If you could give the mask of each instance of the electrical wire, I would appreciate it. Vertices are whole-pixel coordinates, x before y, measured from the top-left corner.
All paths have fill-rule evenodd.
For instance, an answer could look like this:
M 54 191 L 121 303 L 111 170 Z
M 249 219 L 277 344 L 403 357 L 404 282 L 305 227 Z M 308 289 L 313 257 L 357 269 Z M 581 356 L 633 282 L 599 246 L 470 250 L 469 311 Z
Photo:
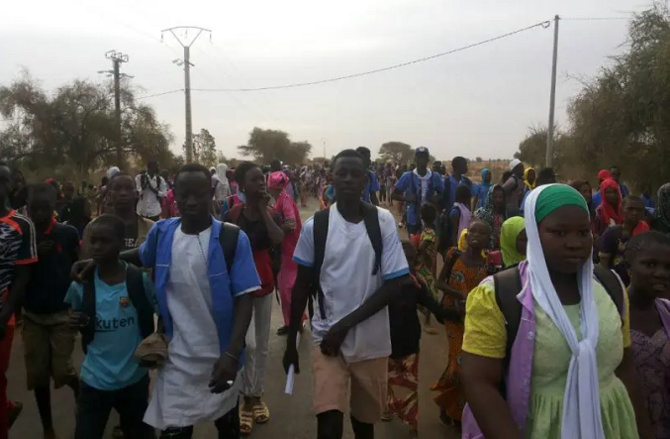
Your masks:
M 626 20 L 630 20 L 630 18 L 628 17 L 564 17 L 566 18 L 562 17 L 559 19 L 562 21 L 611 21 Z
M 184 91 L 184 89 L 176 89 L 168 91 L 159 93 L 158 93 L 140 96 L 135 98 L 137 100 L 146 99 L 161 96 L 175 93 Z
M 314 81 L 282 85 L 270 86 L 254 88 L 221 89 L 215 88 L 193 88 L 192 91 L 205 92 L 249 92 L 293 88 L 309 86 L 339 81 L 361 77 L 396 69 L 424 62 L 463 51 L 497 41 L 538 27 L 547 28 L 551 25 L 551 21 L 544 21 L 532 25 L 474 43 L 444 52 L 398 64 L 368 71 L 332 78 Z

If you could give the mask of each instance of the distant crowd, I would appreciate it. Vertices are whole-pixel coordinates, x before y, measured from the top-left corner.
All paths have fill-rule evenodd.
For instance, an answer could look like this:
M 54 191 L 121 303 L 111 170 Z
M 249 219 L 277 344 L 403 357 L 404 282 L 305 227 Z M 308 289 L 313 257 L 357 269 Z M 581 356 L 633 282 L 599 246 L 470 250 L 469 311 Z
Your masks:
M 478 182 L 469 178 L 469 163 L 464 157 L 454 157 L 449 172 L 441 162 L 432 162 L 427 147 L 416 148 L 412 165 L 373 162 L 368 147 L 345 150 L 324 166 L 240 163 L 233 169 L 187 164 L 172 176 L 152 161 L 137 175 L 112 166 L 97 187 L 50 179 L 28 184 L 19 170 L 0 162 L 0 292 L 0 402 L 0 439 L 5 439 L 23 404 L 8 399 L 6 375 L 17 317 L 22 325 L 27 386 L 34 393 L 45 439 L 56 438 L 51 410 L 51 388 L 69 387 L 77 399 L 75 439 L 102 439 L 111 409 L 120 413 L 113 437 L 189 439 L 196 424 L 214 422 L 220 439 L 254 435 L 255 425 L 270 422 L 271 412 L 264 399 L 267 364 L 274 291 L 279 299 L 284 322 L 275 334 L 287 337 L 283 368 L 300 374 L 299 334 L 311 331 L 313 399 L 318 439 L 341 439 L 345 413 L 349 413 L 356 439 L 373 439 L 375 422 L 398 419 L 407 426 L 409 437 L 419 437 L 419 360 L 421 335 L 438 333 L 433 317 L 446 329 L 449 355 L 442 374 L 430 385 L 443 424 L 468 439 L 524 437 L 617 439 L 670 437 L 670 182 L 654 192 L 648 185 L 632 194 L 616 165 L 598 172 L 595 192 L 588 179 L 559 183 L 551 167 L 536 171 L 515 158 L 499 180 L 485 167 Z M 75 367 L 71 358 L 78 338 L 85 354 L 81 367 Z M 314 197 L 319 208 L 303 222 L 300 211 Z M 148 370 L 157 370 L 150 389 Z

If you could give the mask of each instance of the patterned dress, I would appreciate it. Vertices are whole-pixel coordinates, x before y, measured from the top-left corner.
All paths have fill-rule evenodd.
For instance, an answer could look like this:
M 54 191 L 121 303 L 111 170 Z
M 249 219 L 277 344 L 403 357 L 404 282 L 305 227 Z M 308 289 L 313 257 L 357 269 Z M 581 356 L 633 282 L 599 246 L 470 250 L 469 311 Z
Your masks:
M 435 402 L 447 416 L 453 420 L 460 422 L 465 401 L 460 380 L 460 368 L 464 328 L 463 322 L 455 322 L 445 321 L 449 345 L 449 352 L 448 365 L 438 381 L 431 386 L 431 390 L 439 392 L 434 398 Z M 484 262 L 481 266 L 473 267 L 466 266 L 462 257 L 459 257 L 453 265 L 448 282 L 449 287 L 466 294 L 479 285 L 481 281 L 491 274 L 493 270 L 483 257 Z M 455 307 L 457 299 L 445 294 L 441 304 L 446 307 Z M 446 260 L 450 262 L 457 248 L 450 248 Z
M 437 301 L 440 301 L 440 293 L 435 286 L 435 277 L 437 258 L 437 236 L 435 230 L 431 228 L 424 228 L 421 233 L 419 241 L 419 247 L 424 249 L 418 253 L 416 272 L 420 280 L 427 286 L 429 294 Z
M 670 343 L 666 330 L 662 327 L 651 337 L 640 331 L 631 328 L 632 346 L 633 356 L 637 373 L 639 386 L 657 439 L 670 439 Z

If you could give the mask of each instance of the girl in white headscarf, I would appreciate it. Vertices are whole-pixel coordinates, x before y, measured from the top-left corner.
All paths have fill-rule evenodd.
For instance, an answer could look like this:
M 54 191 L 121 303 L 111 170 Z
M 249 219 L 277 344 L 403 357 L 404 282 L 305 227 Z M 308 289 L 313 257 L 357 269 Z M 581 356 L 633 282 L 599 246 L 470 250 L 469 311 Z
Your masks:
M 649 421 L 636 390 L 630 346 L 631 342 L 627 296 L 623 287 L 608 292 L 595 278 L 591 255 L 593 239 L 591 232 L 588 207 L 579 192 L 566 185 L 555 184 L 539 187 L 530 193 L 525 203 L 527 243 L 527 259 L 518 266 L 520 293 L 510 288 L 496 292 L 494 282 L 489 278 L 469 294 L 466 309 L 462 372 L 464 388 L 468 402 L 463 418 L 463 438 L 469 438 L 616 439 L 652 438 Z M 507 344 L 508 317 L 513 303 L 519 307 L 516 337 L 511 345 Z M 503 379 L 507 387 L 504 396 L 499 389 Z M 503 315 L 499 303 L 503 303 L 507 313 Z
M 212 176 L 212 183 L 214 190 L 214 198 L 218 203 L 222 203 L 227 197 L 231 195 L 229 182 L 226 176 L 227 168 L 226 164 L 221 163 L 216 166 L 215 171 Z

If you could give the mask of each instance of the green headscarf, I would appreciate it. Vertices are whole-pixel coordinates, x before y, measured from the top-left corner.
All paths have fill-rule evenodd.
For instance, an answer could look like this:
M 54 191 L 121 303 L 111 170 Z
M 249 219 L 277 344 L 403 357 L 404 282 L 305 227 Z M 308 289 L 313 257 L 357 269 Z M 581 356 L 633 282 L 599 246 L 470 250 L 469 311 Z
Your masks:
M 588 207 L 584 198 L 579 192 L 570 186 L 562 184 L 552 184 L 545 188 L 538 196 L 535 206 L 535 217 L 538 224 L 548 215 L 558 208 L 569 205 L 573 205 L 581 207 L 589 214 Z
M 513 217 L 506 220 L 502 225 L 501 229 L 500 244 L 504 267 L 509 267 L 518 264 L 526 259 L 526 255 L 521 253 L 517 249 L 516 242 L 520 233 L 525 230 L 525 222 L 523 217 Z

